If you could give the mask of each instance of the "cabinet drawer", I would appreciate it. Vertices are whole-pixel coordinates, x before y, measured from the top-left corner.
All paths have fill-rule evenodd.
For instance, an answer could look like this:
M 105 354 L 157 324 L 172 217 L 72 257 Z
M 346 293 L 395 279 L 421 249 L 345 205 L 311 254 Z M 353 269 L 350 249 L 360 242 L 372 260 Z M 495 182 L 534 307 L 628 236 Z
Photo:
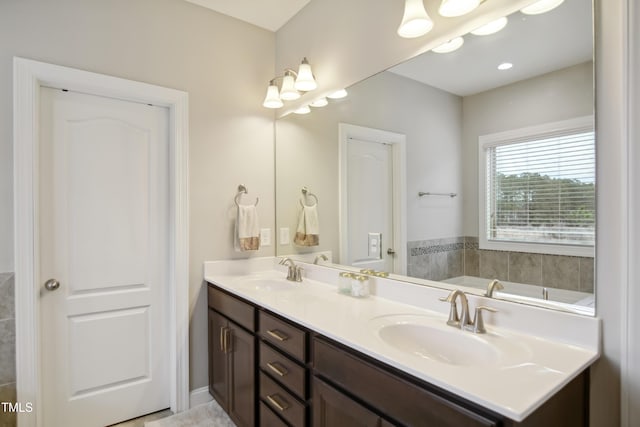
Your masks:
M 307 333 L 301 329 L 296 327 L 289 323 L 264 312 L 260 310 L 259 317 L 259 332 L 261 337 L 276 347 L 291 355 L 300 361 L 306 362 L 307 358 Z
M 300 402 L 291 394 L 269 377 L 262 372 L 260 374 L 260 400 L 273 411 L 278 414 L 293 426 L 300 427 L 305 426 L 306 416 L 306 406 Z
M 260 427 L 288 427 L 288 425 L 272 412 L 269 408 L 264 402 L 260 402 Z
M 497 421 L 459 405 L 392 374 L 350 353 L 346 352 L 323 340 L 315 339 L 313 347 L 313 359 L 316 372 L 375 408 L 404 425 L 419 426 L 431 425 L 444 427 L 449 426 L 484 427 L 497 426 Z
M 208 303 L 209 307 L 217 311 L 227 317 L 231 319 L 236 323 L 252 332 L 255 332 L 255 310 L 253 306 L 225 293 L 222 291 L 212 286 L 208 286 Z
M 260 347 L 260 368 L 271 377 L 286 387 L 292 392 L 297 395 L 300 399 L 305 400 L 306 396 L 306 369 L 270 346 L 262 341 Z

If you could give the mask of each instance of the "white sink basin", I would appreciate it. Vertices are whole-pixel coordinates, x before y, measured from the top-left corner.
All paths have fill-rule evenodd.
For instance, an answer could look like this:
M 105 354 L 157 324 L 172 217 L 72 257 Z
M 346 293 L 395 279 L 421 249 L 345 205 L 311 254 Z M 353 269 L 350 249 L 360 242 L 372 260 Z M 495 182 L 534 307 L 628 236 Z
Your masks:
M 531 356 L 530 350 L 524 345 L 512 341 L 506 336 L 489 331 L 485 334 L 475 334 L 469 331 L 465 331 L 446 325 L 444 318 L 412 315 L 390 315 L 372 319 L 371 325 L 380 340 L 393 349 L 414 357 L 451 365 L 481 367 L 506 367 L 526 362 Z
M 257 273 L 250 276 L 243 277 L 234 282 L 234 287 L 243 289 L 268 292 L 274 292 L 289 291 L 299 289 L 302 283 L 286 280 L 286 274 L 278 272 L 269 272 Z

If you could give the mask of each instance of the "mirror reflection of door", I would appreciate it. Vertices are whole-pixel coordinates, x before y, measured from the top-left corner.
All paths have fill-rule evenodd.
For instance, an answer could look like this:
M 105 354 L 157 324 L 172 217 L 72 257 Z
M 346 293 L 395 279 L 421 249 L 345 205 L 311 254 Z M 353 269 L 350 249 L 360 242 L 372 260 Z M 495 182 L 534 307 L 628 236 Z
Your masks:
M 391 145 L 379 142 L 367 141 L 350 138 L 347 144 L 347 196 L 350 207 L 348 214 L 348 264 L 364 269 L 371 269 L 379 271 L 393 271 L 393 211 L 392 206 L 393 196 L 392 191 L 393 185 L 392 156 Z

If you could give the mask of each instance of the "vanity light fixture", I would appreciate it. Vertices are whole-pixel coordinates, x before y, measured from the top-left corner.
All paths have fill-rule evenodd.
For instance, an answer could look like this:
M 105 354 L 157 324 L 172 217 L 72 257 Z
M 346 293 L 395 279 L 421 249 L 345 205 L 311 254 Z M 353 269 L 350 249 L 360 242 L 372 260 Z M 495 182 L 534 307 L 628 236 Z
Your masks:
M 480 0 L 443 0 L 439 8 L 439 14 L 444 17 L 456 17 L 464 15 L 472 11 L 478 7 L 480 3 Z
M 398 35 L 404 38 L 412 38 L 419 37 L 429 32 L 433 27 L 433 22 L 425 10 L 423 0 L 405 0 L 405 5 L 403 17 L 400 25 L 397 31 Z
M 447 53 L 452 52 L 458 49 L 463 45 L 464 41 L 463 37 L 457 37 L 445 43 L 444 43 L 437 47 L 432 49 L 433 52 L 440 53 Z
M 502 71 L 505 70 L 511 69 L 513 66 L 513 64 L 508 62 L 504 62 L 504 63 L 499 64 L 497 68 Z
M 328 95 L 327 94 L 327 98 L 332 99 L 338 99 L 345 98 L 348 94 L 346 90 L 344 89 L 340 89 Z
M 310 106 L 313 107 L 323 107 L 327 105 L 328 105 L 328 101 L 326 97 L 322 97 L 322 98 L 317 99 L 310 103 Z
M 282 76 L 277 76 L 272 79 L 269 84 L 263 106 L 267 108 L 279 108 L 283 106 L 283 101 L 291 101 L 300 98 L 302 92 L 308 92 L 317 88 L 317 83 L 314 77 L 309 63 L 306 57 L 304 57 L 297 73 L 291 69 L 286 68 Z M 278 89 L 277 81 L 281 79 L 281 85 Z
M 480 36 L 488 35 L 496 33 L 501 30 L 507 25 L 508 21 L 508 17 L 502 17 L 498 19 L 493 21 L 492 21 L 477 28 L 470 33 L 472 34 Z
M 564 0 L 540 0 L 520 10 L 524 14 L 531 15 L 535 15 L 545 13 L 557 7 L 562 4 Z

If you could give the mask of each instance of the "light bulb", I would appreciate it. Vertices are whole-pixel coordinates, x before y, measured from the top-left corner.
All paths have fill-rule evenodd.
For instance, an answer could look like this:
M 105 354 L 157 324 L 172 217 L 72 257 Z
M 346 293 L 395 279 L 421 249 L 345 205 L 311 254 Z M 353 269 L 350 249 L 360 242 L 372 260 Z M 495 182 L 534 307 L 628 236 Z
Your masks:
M 433 27 L 433 22 L 428 15 L 424 7 L 423 0 L 406 0 L 403 18 L 397 32 L 399 36 L 406 38 L 413 38 L 421 36 L 430 31 Z
M 480 0 L 443 0 L 439 9 L 439 15 L 446 17 L 456 17 L 464 15 L 468 13 L 477 8 L 480 3 Z

